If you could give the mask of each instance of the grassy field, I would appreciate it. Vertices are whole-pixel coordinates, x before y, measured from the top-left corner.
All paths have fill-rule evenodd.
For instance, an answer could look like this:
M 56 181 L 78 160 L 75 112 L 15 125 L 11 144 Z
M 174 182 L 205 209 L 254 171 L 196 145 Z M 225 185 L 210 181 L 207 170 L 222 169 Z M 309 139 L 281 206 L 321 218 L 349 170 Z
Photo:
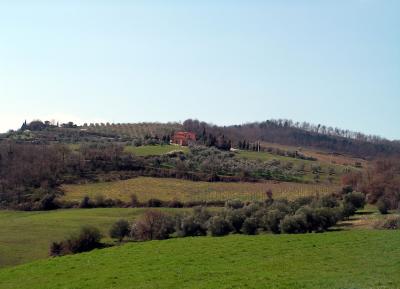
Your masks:
M 291 235 L 264 235 L 252 236 L 234 235 L 219 238 L 207 237 L 184 238 L 140 243 L 131 243 L 121 246 L 70 256 L 39 261 L 33 263 L 0 270 L 0 288 L 41 288 L 164 288 L 353 288 L 399 288 L 400 280 L 400 231 L 352 230 L 319 234 Z
M 77 230 L 83 225 L 93 225 L 99 228 L 106 235 L 112 223 L 121 218 L 132 220 L 138 215 L 142 213 L 144 209 L 132 209 L 110 208 L 108 209 L 74 209 L 39 212 L 5 211 L 0 211 L 0 267 L 25 263 L 30 261 L 47 257 L 49 245 L 51 241 L 56 241 L 63 238 Z M 173 209 L 166 209 L 170 211 L 177 211 Z
M 183 201 L 216 200 L 227 200 L 231 199 L 252 200 L 264 200 L 266 190 L 271 189 L 275 198 L 285 197 L 290 199 L 318 193 L 322 194 L 335 191 L 340 188 L 334 185 L 330 186 L 321 184 L 305 184 L 285 182 L 280 183 L 270 182 L 249 183 L 195 182 L 177 179 L 139 177 L 137 178 L 120 181 L 97 183 L 78 185 L 64 185 L 65 194 L 61 199 L 66 200 L 79 201 L 86 195 L 93 197 L 100 194 L 106 197 L 117 198 L 126 201 L 130 199 L 130 194 L 135 193 L 138 197 L 140 201 L 146 201 L 151 198 L 156 198 L 167 201 L 174 199 Z
M 133 146 L 126 146 L 124 151 L 140 156 L 161 155 L 169 153 L 173 151 L 182 151 L 186 153 L 189 151 L 189 148 L 187 147 L 176 145 L 144 145 L 146 146 L 141 146 L 137 147 Z

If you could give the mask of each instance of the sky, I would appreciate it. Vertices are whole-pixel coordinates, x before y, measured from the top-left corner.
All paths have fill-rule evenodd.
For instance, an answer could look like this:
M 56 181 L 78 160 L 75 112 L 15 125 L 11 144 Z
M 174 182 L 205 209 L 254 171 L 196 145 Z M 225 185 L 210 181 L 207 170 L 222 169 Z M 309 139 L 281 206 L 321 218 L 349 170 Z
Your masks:
M 0 0 L 0 132 L 18 128 L 24 120 L 42 119 L 77 122 L 110 122 L 181 121 L 191 118 L 224 125 L 283 118 L 343 128 L 381 136 L 391 139 L 400 139 L 400 0 L 313 0 L 239 1 L 207 0 L 199 1 L 57 0 Z

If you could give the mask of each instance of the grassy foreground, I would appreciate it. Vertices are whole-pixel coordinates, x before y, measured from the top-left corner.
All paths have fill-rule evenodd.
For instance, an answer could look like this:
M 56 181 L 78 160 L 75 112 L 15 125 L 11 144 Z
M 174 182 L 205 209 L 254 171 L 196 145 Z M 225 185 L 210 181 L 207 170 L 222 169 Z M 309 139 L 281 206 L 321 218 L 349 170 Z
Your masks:
M 319 234 L 293 235 L 268 235 L 250 236 L 234 235 L 219 238 L 205 237 L 175 239 L 137 243 L 70 256 L 39 261 L 33 263 L 0 270 L 0 289 L 14 288 L 138 288 L 308 288 L 399 288 L 400 280 L 400 231 L 352 230 Z
M 143 209 L 119 208 L 109 208 L 107 209 L 75 209 L 35 212 L 9 211 L 0 211 L 0 267 L 9 266 L 29 262 L 34 260 L 46 258 L 48 255 L 48 251 L 50 243 L 64 238 L 70 234 L 76 231 L 83 225 L 93 225 L 97 227 L 106 235 L 113 222 L 121 218 L 132 220 L 137 216 L 143 213 Z M 163 209 L 165 210 L 174 211 L 173 209 Z
M 275 198 L 285 198 L 292 199 L 307 195 L 322 194 L 336 191 L 340 188 L 334 185 L 316 184 L 307 184 L 284 182 L 279 183 L 271 182 L 246 183 L 242 182 L 238 183 L 208 182 L 196 182 L 185 180 L 161 178 L 139 177 L 137 178 L 120 181 L 96 183 L 79 185 L 67 185 L 63 186 L 65 193 L 64 200 L 79 201 L 86 195 L 92 198 L 100 194 L 106 197 L 117 198 L 125 201 L 129 201 L 131 193 L 135 193 L 138 197 L 140 201 L 146 201 L 151 198 L 157 198 L 166 201 L 177 199 L 181 201 L 194 201 L 229 200 L 234 198 L 248 201 L 265 199 L 265 190 L 272 189 Z

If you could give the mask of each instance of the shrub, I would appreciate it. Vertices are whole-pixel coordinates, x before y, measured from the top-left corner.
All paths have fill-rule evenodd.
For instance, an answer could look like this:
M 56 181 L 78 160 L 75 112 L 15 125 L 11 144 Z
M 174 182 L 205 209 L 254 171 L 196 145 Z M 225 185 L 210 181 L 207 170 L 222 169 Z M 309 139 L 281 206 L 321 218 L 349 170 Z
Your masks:
M 173 208 L 181 208 L 185 205 L 183 203 L 178 200 L 174 200 L 176 199 L 173 200 L 168 203 L 168 207 Z
M 77 253 L 89 251 L 103 246 L 100 242 L 102 235 L 99 230 L 95 227 L 91 226 L 85 226 L 81 228 L 80 232 L 76 235 L 71 236 L 70 238 L 66 240 L 66 249 L 65 251 L 73 253 Z
M 250 235 L 254 235 L 257 233 L 258 225 L 257 219 L 253 217 L 247 217 L 244 222 L 241 229 L 244 234 Z
M 53 257 L 60 256 L 64 255 L 63 254 L 63 243 L 61 242 L 52 242 L 50 246 L 50 250 L 49 255 Z
M 292 233 L 304 233 L 308 230 L 306 222 L 306 217 L 302 214 L 296 214 L 294 215 L 286 215 L 282 220 L 280 224 L 280 227 L 282 232 L 291 234 Z
M 312 230 L 320 232 L 325 231 L 329 228 L 333 226 L 339 221 L 340 217 L 340 212 L 335 208 L 322 207 L 320 208 L 315 208 L 314 213 L 313 217 L 314 217 L 313 227 Z
M 152 210 L 148 210 L 140 217 L 136 220 L 131 229 L 130 235 L 136 240 L 142 241 L 151 240 L 158 240 L 167 239 L 170 234 L 174 232 L 174 223 L 172 218 L 164 213 L 159 211 Z
M 263 217 L 262 221 L 264 229 L 270 231 L 274 233 L 280 233 L 280 224 L 281 220 L 285 217 L 285 213 L 276 209 L 275 209 L 268 211 L 268 213 Z
M 356 210 L 357 210 L 355 206 L 351 203 L 343 202 L 343 203 L 341 207 L 341 214 L 343 218 L 347 218 L 355 214 Z
M 115 238 L 119 240 L 119 242 L 121 242 L 125 236 L 126 237 L 129 233 L 129 225 L 128 221 L 121 219 L 114 223 L 110 229 L 109 234 L 111 238 Z
M 210 212 L 204 207 L 194 207 L 191 214 L 184 216 L 178 223 L 178 234 L 183 237 L 186 236 L 201 236 L 206 235 L 207 232 L 208 222 L 211 217 Z
M 150 207 L 162 207 L 162 203 L 163 204 L 161 200 L 153 198 L 151 199 L 149 199 L 147 203 L 147 206 Z
M 81 208 L 92 208 L 93 206 L 93 204 L 88 196 L 84 196 L 79 206 Z
M 363 193 L 357 192 L 353 192 L 346 194 L 344 197 L 344 202 L 352 204 L 356 209 L 359 209 L 364 207 L 365 205 L 365 196 Z
M 229 223 L 221 216 L 215 216 L 211 218 L 210 217 L 208 229 L 210 232 L 212 236 L 221 236 L 229 234 L 230 230 L 231 232 L 231 227 Z
M 104 245 L 100 241 L 102 237 L 101 233 L 97 228 L 90 226 L 83 226 L 77 234 L 71 236 L 63 241 L 51 243 L 50 248 L 50 256 L 59 256 L 68 254 L 72 254 L 90 251 L 96 248 L 100 248 Z
M 245 219 L 245 215 L 243 214 L 242 210 L 236 209 L 238 210 L 231 210 L 227 211 L 226 215 L 226 219 L 234 232 L 239 233 L 241 229 Z
M 381 214 L 387 214 L 389 209 L 389 205 L 388 201 L 383 198 L 381 198 L 377 201 L 376 205 L 378 209 Z
M 320 198 L 319 202 L 321 207 L 326 207 L 333 208 L 339 206 L 338 200 L 337 199 L 334 195 L 330 194 L 331 195 L 325 195 Z
M 46 194 L 39 202 L 37 209 L 40 210 L 51 210 L 59 208 L 59 204 L 56 201 L 56 195 L 54 194 Z
M 244 207 L 243 206 L 243 210 L 244 214 L 248 217 L 251 217 L 253 215 L 260 209 L 260 205 L 256 203 L 251 203 L 249 204 Z

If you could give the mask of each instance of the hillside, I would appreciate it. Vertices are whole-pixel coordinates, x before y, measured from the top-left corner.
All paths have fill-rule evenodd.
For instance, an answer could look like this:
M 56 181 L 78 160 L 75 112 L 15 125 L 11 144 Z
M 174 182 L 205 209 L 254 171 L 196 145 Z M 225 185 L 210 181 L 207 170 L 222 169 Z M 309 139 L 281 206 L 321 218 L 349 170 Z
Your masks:
M 204 237 L 177 239 L 139 243 L 132 243 L 108 249 L 96 250 L 92 252 L 40 261 L 12 268 L 0 270 L 0 289 L 35 288 L 45 289 L 68 288 L 309 288 L 397 288 L 400 283 L 400 263 L 399 231 L 360 231 L 333 232 L 326 234 L 289 235 L 232 236 L 219 238 Z
M 116 123 L 92 123 L 79 126 L 71 122 L 64 124 L 53 124 L 49 122 L 35 121 L 29 124 L 24 123 L 20 130 L 0 135 L 0 140 L 13 140 L 21 142 L 47 143 L 52 142 L 77 143 L 84 142 L 118 142 L 128 144 L 152 144 L 157 143 L 164 138 L 169 138 L 176 131 L 184 130 L 196 132 L 199 143 L 208 143 L 213 137 L 218 142 L 221 136 L 230 141 L 233 147 L 237 147 L 241 141 L 246 141 L 252 145 L 259 142 L 276 144 L 320 150 L 330 153 L 338 153 L 360 158 L 372 158 L 400 154 L 400 141 L 392 141 L 376 136 L 366 135 L 362 133 L 327 126 L 319 124 L 315 125 L 304 122 L 300 123 L 289 120 L 269 120 L 262 122 L 256 122 L 237 125 L 219 126 L 190 119 L 181 123 Z

